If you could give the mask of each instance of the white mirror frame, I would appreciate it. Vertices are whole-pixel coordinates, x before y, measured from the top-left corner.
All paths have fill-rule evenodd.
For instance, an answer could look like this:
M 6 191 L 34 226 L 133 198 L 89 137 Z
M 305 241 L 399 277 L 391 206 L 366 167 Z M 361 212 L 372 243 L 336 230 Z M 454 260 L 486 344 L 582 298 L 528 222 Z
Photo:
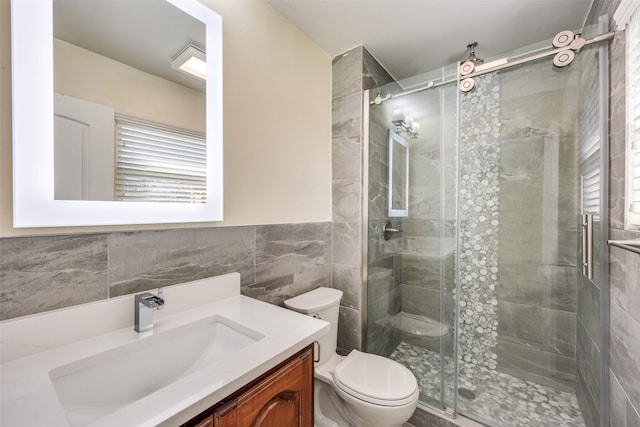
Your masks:
M 389 130 L 388 145 L 389 145 L 388 158 L 388 217 L 406 217 L 410 214 L 408 212 L 409 190 L 409 145 L 407 141 L 394 131 Z M 406 149 L 405 164 L 405 175 L 404 179 L 405 187 L 403 193 L 403 205 L 406 209 L 395 209 L 393 206 L 393 185 L 394 144 L 400 144 Z
M 54 99 L 53 76 L 53 8 L 51 0 L 12 0 L 12 78 L 13 128 L 13 201 L 14 227 L 48 227 L 202 222 L 221 221 L 223 217 L 222 79 L 222 20 L 220 16 L 196 0 L 167 0 L 172 4 L 206 24 L 207 75 L 206 96 L 207 178 L 207 202 L 198 204 L 137 202 L 54 200 Z

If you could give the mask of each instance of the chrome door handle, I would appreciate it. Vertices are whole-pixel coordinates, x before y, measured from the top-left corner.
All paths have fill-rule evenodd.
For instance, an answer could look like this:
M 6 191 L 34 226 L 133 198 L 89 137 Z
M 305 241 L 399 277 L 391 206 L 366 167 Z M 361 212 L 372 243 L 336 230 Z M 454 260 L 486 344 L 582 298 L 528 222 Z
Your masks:
M 593 278 L 593 214 L 583 214 L 582 217 L 582 272 L 587 279 L 592 280 Z

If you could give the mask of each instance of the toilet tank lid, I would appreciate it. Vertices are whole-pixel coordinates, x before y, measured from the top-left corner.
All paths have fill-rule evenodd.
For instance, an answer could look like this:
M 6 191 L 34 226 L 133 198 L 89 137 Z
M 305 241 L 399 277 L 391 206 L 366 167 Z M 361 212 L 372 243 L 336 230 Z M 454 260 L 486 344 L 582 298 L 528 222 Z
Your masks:
M 313 290 L 286 300 L 284 302 L 285 307 L 303 313 L 307 314 L 325 309 L 339 302 L 342 296 L 343 292 L 337 289 L 322 287 Z

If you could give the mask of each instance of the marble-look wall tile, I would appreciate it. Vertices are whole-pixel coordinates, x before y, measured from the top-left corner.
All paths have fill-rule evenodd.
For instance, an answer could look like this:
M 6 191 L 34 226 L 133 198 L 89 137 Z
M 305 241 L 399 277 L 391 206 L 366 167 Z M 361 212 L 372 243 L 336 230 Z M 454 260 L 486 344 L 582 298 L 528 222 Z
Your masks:
M 384 239 L 384 227 L 387 220 L 370 220 L 368 223 L 368 250 L 367 257 L 369 265 L 374 265 L 378 262 L 386 259 L 389 255 L 386 250 L 386 243 Z
M 361 92 L 362 88 L 363 56 L 363 50 L 362 46 L 358 46 L 333 58 L 332 65 L 332 96 L 335 98 Z
M 399 289 L 403 279 L 402 258 L 402 235 L 393 235 L 390 240 L 385 240 L 383 231 L 386 221 L 390 219 L 392 228 L 403 229 L 403 218 L 388 218 L 388 140 L 392 114 L 389 104 L 372 105 L 369 110 L 368 159 L 366 163 L 368 168 L 368 270 L 366 290 L 367 294 L 367 334 L 366 351 L 386 356 L 390 355 L 401 340 L 400 330 L 395 326 L 401 321 L 395 314 L 400 311 L 402 295 Z M 365 49 L 364 80 L 364 89 L 387 83 L 391 78 Z
M 284 306 L 284 300 L 288 299 L 319 287 L 331 287 L 331 264 L 326 264 L 309 268 L 305 268 L 302 272 L 283 276 L 243 286 L 241 289 L 242 294 L 251 297 L 280 306 Z
M 265 302 L 280 306 L 283 306 L 285 300 L 293 297 L 303 292 L 296 292 L 293 273 L 292 274 L 268 280 L 257 283 L 245 285 L 241 287 L 241 293 L 246 296 L 258 299 Z
M 256 227 L 256 271 L 255 282 L 259 283 L 262 281 L 292 274 L 299 274 L 310 268 L 326 264 L 331 262 L 330 225 L 325 223 L 268 225 Z
M 601 406 L 600 396 L 601 382 L 600 368 L 601 354 L 598 345 L 590 335 L 581 322 L 577 322 L 576 345 L 576 358 L 577 374 L 579 378 L 579 382 L 585 390 L 585 398 L 590 407 L 590 412 L 599 414 Z
M 439 289 L 426 289 L 421 287 L 411 286 L 403 284 L 402 287 L 402 311 L 408 313 L 423 316 L 440 322 L 441 312 L 441 293 Z M 453 307 L 446 307 L 449 309 L 453 310 Z
M 610 377 L 610 427 L 626 427 L 626 413 L 627 399 L 623 389 L 615 376 L 611 372 Z
M 255 282 L 255 227 L 230 227 L 225 228 L 190 229 L 141 232 L 114 233 L 109 236 L 109 274 L 110 296 L 122 295 L 233 272 L 240 272 L 242 286 Z
M 337 264 L 346 265 L 359 268 L 362 264 L 360 223 L 358 222 L 335 222 L 332 224 L 333 234 L 332 240 L 333 250 L 332 261 Z
M 362 274 L 360 269 L 349 266 L 338 264 L 333 265 L 333 287 L 342 291 L 343 293 L 341 305 L 354 309 L 359 310 L 361 306 Z
M 369 118 L 368 171 L 369 175 L 368 180 L 368 217 L 369 221 L 377 220 L 382 222 L 388 218 L 388 142 L 389 128 L 391 121 L 392 112 L 388 105 L 382 104 L 369 108 Z
M 361 183 L 362 169 L 362 127 L 363 119 L 362 92 L 363 70 L 363 46 L 358 46 L 334 58 L 332 66 L 332 188 L 332 282 L 338 285 L 345 293 L 341 302 L 338 335 L 339 347 L 347 351 L 361 348 L 361 322 L 359 306 L 359 298 L 355 299 L 355 294 L 362 291 L 362 231 L 362 187 Z
M 614 246 L 609 247 L 610 260 L 609 264 L 610 280 L 610 304 L 616 304 L 621 307 L 626 307 L 627 295 L 627 273 L 626 268 L 628 251 Z M 624 233 L 618 230 L 612 229 L 611 228 L 609 237 L 614 240 L 624 240 Z
M 640 426 L 640 374 L 640 327 L 638 309 L 640 302 L 640 274 L 640 256 L 614 247 L 610 247 L 610 385 L 611 426 Z M 609 238 L 622 240 L 640 237 L 640 232 L 624 231 L 625 181 L 626 104 L 626 78 L 625 74 L 626 36 L 625 32 L 618 31 L 610 45 L 610 106 L 609 139 L 610 143 L 609 176 Z M 592 6 L 587 23 L 597 22 L 597 17 L 604 13 L 608 14 L 610 19 L 621 0 L 606 1 L 596 0 Z
M 361 175 L 360 167 L 361 157 L 362 95 L 358 92 L 348 96 L 333 98 L 332 103 L 332 179 L 359 179 Z
M 242 294 L 279 305 L 286 299 L 320 286 L 331 287 L 332 279 L 331 238 L 331 223 L 313 223 L 196 229 L 182 229 L 103 234 L 0 239 L 0 317 L 7 319 L 107 298 L 232 272 L 241 272 Z
M 579 371 L 578 373 L 576 387 L 576 399 L 581 410 L 584 422 L 586 427 L 600 427 L 600 414 L 597 410 L 595 404 L 589 391 L 588 387 Z
M 393 82 L 392 78 L 364 47 L 358 46 L 334 58 L 332 68 L 333 83 L 332 90 L 332 212 L 333 224 L 332 233 L 333 251 L 332 260 L 333 264 L 332 275 L 334 286 L 344 291 L 338 336 L 339 345 L 343 350 L 360 349 L 362 344 L 361 333 L 361 297 L 363 290 L 362 262 L 363 190 L 362 186 L 363 166 L 363 145 L 362 124 L 365 120 L 363 116 L 363 90 Z M 369 170 L 374 178 L 374 184 L 366 189 L 371 196 L 370 203 L 374 208 L 369 215 L 370 220 L 381 220 L 386 218 L 386 179 L 375 180 L 377 176 L 384 177 L 386 172 L 383 163 L 387 159 L 384 151 L 375 147 L 382 147 L 386 142 L 386 129 L 382 123 L 387 121 L 384 114 L 390 114 L 382 109 L 377 123 L 373 114 L 371 139 L 372 143 L 373 165 Z M 381 259 L 389 253 L 390 245 L 373 241 L 373 249 L 369 254 Z
M 90 235 L 11 238 L 0 239 L 0 320 L 2 320 L 103 299 L 108 297 L 107 250 L 108 239 L 106 234 Z
M 505 341 L 499 338 L 497 346 L 498 362 L 501 372 L 556 389 L 573 392 L 575 387 L 576 377 L 575 358 L 548 351 L 533 348 L 528 345 Z
M 531 305 L 570 312 L 576 312 L 576 292 L 577 270 L 575 265 L 549 265 L 523 262 L 515 263 L 504 260 L 501 264 L 499 279 L 499 291 L 501 300 L 509 302 Z
M 370 264 L 368 269 L 367 286 L 367 298 L 368 304 L 373 304 L 381 298 L 391 293 L 394 289 L 396 287 L 394 278 L 393 257 L 389 257 L 374 264 Z
M 286 299 L 321 286 L 331 287 L 331 223 L 304 223 L 298 224 L 264 225 L 256 227 L 255 283 L 242 289 L 244 294 L 252 296 L 261 295 L 257 297 L 279 305 Z
M 578 318 L 588 333 L 591 338 L 595 343 L 599 342 L 601 334 L 600 309 L 600 289 L 580 274 L 577 284 L 578 294 L 577 310 Z
M 629 401 L 627 401 L 626 414 L 626 427 L 635 427 L 640 426 L 640 412 L 635 408 L 633 406 Z
M 361 220 L 362 207 L 361 206 L 361 187 L 360 180 L 356 179 L 344 179 L 342 180 L 336 180 L 332 181 L 332 213 L 334 221 L 340 222 L 357 221 Z
M 627 267 L 627 286 L 626 293 L 627 299 L 626 310 L 629 316 L 639 323 L 640 323 L 640 256 L 627 250 L 625 264 Z
M 609 226 L 615 229 L 624 229 L 625 207 L 625 167 L 626 162 L 624 152 L 614 157 L 610 157 L 610 170 L 609 187 L 610 191 L 609 196 Z
M 338 342 L 337 346 L 345 351 L 349 351 L 353 349 L 359 349 L 361 345 L 361 326 L 360 311 L 347 307 L 341 306 L 339 314 L 338 337 Z
M 364 90 L 375 88 L 391 83 L 395 81 L 386 70 L 364 46 L 362 50 L 363 59 L 362 88 Z
M 576 313 L 550 309 L 528 305 L 499 301 L 498 306 L 498 335 L 502 341 L 515 343 L 546 351 L 571 357 L 575 357 Z
M 640 379 L 638 375 L 640 371 L 640 324 L 631 317 L 629 313 L 615 304 L 611 304 L 611 311 L 610 335 L 611 343 L 611 358 L 610 363 L 611 369 L 619 381 L 628 397 L 629 402 L 636 408 L 640 408 Z
M 410 254 L 403 254 L 403 283 L 413 286 L 437 290 L 441 289 L 441 260 L 436 258 Z
M 625 86 L 624 82 L 619 81 L 619 76 L 624 76 L 626 64 L 626 40 L 619 32 L 614 38 L 610 46 L 610 74 L 611 78 L 609 111 L 610 115 L 610 157 L 615 157 L 625 152 L 626 130 L 626 99 Z

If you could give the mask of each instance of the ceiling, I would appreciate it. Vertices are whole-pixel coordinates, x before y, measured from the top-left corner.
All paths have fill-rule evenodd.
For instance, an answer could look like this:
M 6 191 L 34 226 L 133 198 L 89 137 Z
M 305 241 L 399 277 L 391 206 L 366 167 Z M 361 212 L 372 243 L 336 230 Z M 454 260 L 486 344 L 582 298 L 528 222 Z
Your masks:
M 54 36 L 62 40 L 146 72 L 202 92 L 205 90 L 205 83 L 187 74 L 171 68 L 171 60 L 190 43 L 205 50 L 205 24 L 167 2 L 152 1 L 76 0 L 55 0 L 53 4 Z
M 591 4 L 591 0 L 266 0 L 276 9 L 307 35 L 332 57 L 361 44 L 365 46 L 382 64 L 395 79 L 399 80 L 432 70 L 455 62 L 467 56 L 467 44 L 477 41 L 476 55 L 481 58 L 490 58 L 538 42 L 549 39 L 562 30 L 577 30 L 581 28 Z

